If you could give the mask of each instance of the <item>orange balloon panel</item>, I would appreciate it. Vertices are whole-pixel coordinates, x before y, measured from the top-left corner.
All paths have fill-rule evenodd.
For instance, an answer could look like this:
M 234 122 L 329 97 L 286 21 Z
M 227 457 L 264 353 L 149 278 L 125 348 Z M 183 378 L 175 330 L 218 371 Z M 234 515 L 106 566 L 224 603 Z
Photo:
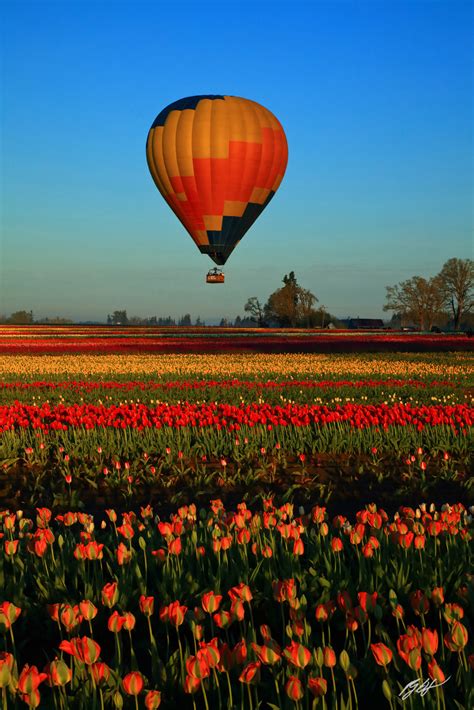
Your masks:
M 203 95 L 181 99 L 167 106 L 156 118 L 149 131 L 147 142 L 147 158 L 149 169 L 157 187 L 202 252 L 209 255 L 218 265 L 223 265 L 237 244 L 273 197 L 283 177 L 288 162 L 288 148 L 285 134 L 280 123 L 270 111 L 254 101 L 233 96 Z

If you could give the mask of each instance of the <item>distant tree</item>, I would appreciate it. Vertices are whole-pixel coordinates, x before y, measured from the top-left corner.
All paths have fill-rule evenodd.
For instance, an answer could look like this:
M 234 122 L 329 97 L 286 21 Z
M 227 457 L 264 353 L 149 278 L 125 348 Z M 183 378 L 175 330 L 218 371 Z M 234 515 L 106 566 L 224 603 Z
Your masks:
M 148 325 L 152 326 L 156 326 L 157 324 L 157 317 L 155 316 L 151 316 L 148 321 Z
M 257 297 L 250 297 L 244 307 L 245 312 L 250 313 L 251 319 L 256 323 L 258 327 L 264 327 L 265 321 L 264 306 L 262 305 Z
M 179 321 L 178 325 L 182 327 L 190 326 L 192 325 L 191 316 L 190 314 L 184 314 Z
M 427 279 L 417 275 L 394 286 L 386 287 L 386 303 L 383 307 L 384 311 L 392 310 L 404 317 L 408 318 L 418 325 L 420 330 L 429 330 L 435 322 L 443 318 L 443 308 L 445 301 L 445 297 L 439 276 Z
M 107 316 L 107 325 L 112 325 L 113 321 L 112 322 L 112 317 L 109 313 Z
M 128 321 L 128 324 L 136 326 L 141 325 L 144 323 L 144 319 L 141 317 L 134 315 L 136 316 L 131 316 Z
M 287 326 L 294 327 L 298 325 L 303 326 L 310 327 L 315 317 L 314 305 L 318 300 L 316 296 L 310 291 L 300 286 L 293 271 L 283 277 L 283 287 L 272 293 L 264 307 L 265 318 L 270 321 L 275 321 L 281 326 Z
M 198 327 L 202 327 L 202 324 L 201 320 L 199 315 L 196 319 L 195 326 Z
M 222 327 L 229 327 L 229 323 L 227 317 L 226 319 L 225 317 L 221 319 L 219 326 Z
M 7 322 L 13 324 L 24 325 L 33 324 L 33 312 L 31 311 L 28 312 L 24 310 L 20 310 L 11 314 Z
M 458 330 L 461 322 L 464 316 L 474 310 L 474 262 L 470 259 L 466 259 L 450 258 L 443 266 L 441 271 L 438 276 L 440 280 L 444 300 L 444 304 L 449 310 L 452 315 L 455 330 Z
M 114 311 L 111 317 L 111 323 L 114 325 L 127 325 L 129 321 L 128 320 L 127 311 L 125 310 L 118 310 Z
M 297 294 L 298 294 L 297 311 L 297 319 L 300 324 L 308 327 L 312 326 L 315 320 L 316 314 L 313 307 L 318 300 L 314 294 L 310 291 L 299 286 Z
M 234 323 L 234 327 L 239 328 L 243 327 L 242 326 L 242 319 L 239 314 L 235 319 Z

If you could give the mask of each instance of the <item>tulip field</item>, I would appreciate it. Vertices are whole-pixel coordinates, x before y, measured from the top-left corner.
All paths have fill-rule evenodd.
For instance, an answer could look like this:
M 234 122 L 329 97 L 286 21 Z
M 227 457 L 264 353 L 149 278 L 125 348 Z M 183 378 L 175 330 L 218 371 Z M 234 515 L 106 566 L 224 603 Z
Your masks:
M 180 334 L 151 333 L 152 348 L 145 346 L 146 333 L 105 329 L 96 334 L 78 329 L 18 329 L 0 328 L 0 709 L 88 710 L 114 708 L 272 709 L 425 708 L 467 710 L 474 707 L 474 610 L 473 359 L 469 339 L 455 336 L 430 352 L 426 342 L 396 349 L 355 346 L 366 334 L 346 335 L 347 351 L 314 348 L 317 335 L 276 331 L 257 335 L 264 343 L 258 351 L 253 333 L 213 335 L 212 330 Z M 306 336 L 313 340 L 309 348 L 296 350 Z

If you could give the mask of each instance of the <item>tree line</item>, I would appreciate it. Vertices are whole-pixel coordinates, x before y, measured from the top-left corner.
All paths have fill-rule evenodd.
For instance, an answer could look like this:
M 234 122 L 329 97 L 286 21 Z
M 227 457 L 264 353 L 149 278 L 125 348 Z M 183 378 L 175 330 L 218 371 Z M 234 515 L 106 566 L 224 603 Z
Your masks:
M 437 329 L 472 330 L 474 326 L 474 260 L 450 258 L 442 267 L 439 273 L 432 277 L 414 276 L 395 285 L 386 287 L 386 301 L 382 310 L 393 312 L 391 327 L 411 326 L 422 331 Z M 315 294 L 299 284 L 293 270 L 283 276 L 282 286 L 271 293 L 264 303 L 256 295 L 249 298 L 244 307 L 245 315 L 236 317 L 233 321 L 226 318 L 221 318 L 220 327 L 275 327 L 324 328 L 332 324 L 337 327 L 343 324 L 322 305 L 317 306 L 319 301 Z M 153 317 L 128 316 L 126 310 L 116 310 L 106 316 L 107 325 L 134 326 L 206 326 L 205 322 L 198 316 L 194 323 L 189 312 L 177 320 L 171 317 Z M 33 311 L 20 310 L 13 313 L 8 317 L 0 315 L 0 323 L 25 325 L 34 324 L 66 325 L 74 322 L 62 317 L 34 319 Z
M 471 330 L 473 325 L 472 313 L 474 309 L 474 261 L 467 259 L 450 258 L 443 266 L 440 272 L 431 278 L 415 276 L 396 285 L 386 287 L 386 303 L 383 307 L 384 311 L 394 311 L 393 321 L 410 321 L 420 330 L 429 330 L 434 327 L 447 327 L 452 326 L 453 330 L 467 329 Z

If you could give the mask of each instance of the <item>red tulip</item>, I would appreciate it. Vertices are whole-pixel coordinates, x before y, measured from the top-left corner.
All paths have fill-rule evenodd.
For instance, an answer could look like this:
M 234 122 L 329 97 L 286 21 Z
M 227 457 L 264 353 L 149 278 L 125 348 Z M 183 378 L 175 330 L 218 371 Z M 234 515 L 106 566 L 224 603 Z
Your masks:
M 358 597 L 360 606 L 365 612 L 369 613 L 374 611 L 378 594 L 376 591 L 371 594 L 364 592 L 358 592 Z
M 420 589 L 410 594 L 410 602 L 415 614 L 419 615 L 422 614 L 426 614 L 429 610 L 429 602 L 426 596 Z
M 176 627 L 180 626 L 184 621 L 185 615 L 187 611 L 187 607 L 183 605 L 180 605 L 179 601 L 175 601 L 168 605 L 168 617 L 171 624 Z
M 125 620 L 123 616 L 122 616 L 115 610 L 109 618 L 108 621 L 108 630 L 114 633 L 118 633 L 122 630 Z
M 182 551 L 182 542 L 180 537 L 178 537 L 172 540 L 168 540 L 168 550 L 169 554 L 174 555 L 179 555 Z
M 126 631 L 130 631 L 134 629 L 136 622 L 135 616 L 130 612 L 124 612 L 123 617 L 123 627 Z
M 63 686 L 72 680 L 72 671 L 62 659 L 57 659 L 57 658 L 47 665 L 44 670 L 48 675 L 48 684 L 52 686 Z
M 292 641 L 289 646 L 284 649 L 283 654 L 288 661 L 289 662 L 296 667 L 303 668 L 310 662 L 311 658 L 311 652 L 304 646 L 294 641 Z
M 320 697 L 326 694 L 327 690 L 327 681 L 322 677 L 310 677 L 308 680 L 308 686 L 311 692 L 314 697 Z
M 62 624 L 63 624 L 67 631 L 70 631 L 76 627 L 82 621 L 82 617 L 80 614 L 78 605 L 72 606 L 68 604 L 65 604 L 60 606 L 60 613 L 59 617 Z
M 138 696 L 142 690 L 144 686 L 144 681 L 143 677 L 141 673 L 137 671 L 133 671 L 125 676 L 122 681 L 122 685 L 125 692 L 129 695 Z
M 16 554 L 18 549 L 19 542 L 18 538 L 14 540 L 5 540 L 4 543 L 5 554 L 8 556 L 12 556 Z
M 232 655 L 233 659 L 236 664 L 240 665 L 244 663 L 246 659 L 248 654 L 246 642 L 243 638 L 242 640 L 237 643 L 234 647 L 232 651 Z
M 185 664 L 188 675 L 200 680 L 204 678 L 209 677 L 210 673 L 210 667 L 207 658 L 204 654 L 198 652 L 196 655 L 192 655 L 187 658 Z
M 285 691 L 288 697 L 295 702 L 299 700 L 303 697 L 304 693 L 301 681 L 295 676 L 290 676 L 285 684 Z
M 84 600 L 79 603 L 79 609 L 82 615 L 85 620 L 90 621 L 96 617 L 98 610 L 92 602 L 88 600 Z
M 295 540 L 293 547 L 293 553 L 295 556 L 299 556 L 303 554 L 304 554 L 304 544 L 301 538 Z
M 117 532 L 119 532 L 124 538 L 128 540 L 132 539 L 135 533 L 134 532 L 132 525 L 129 523 L 125 522 L 122 526 L 117 526 Z
M 6 688 L 10 684 L 12 677 L 12 673 L 14 665 L 14 658 L 12 654 L 5 652 L 0 652 L 0 688 Z
M 76 637 L 69 641 L 65 640 L 60 643 L 59 648 L 69 654 L 74 656 L 79 661 L 88 665 L 95 663 L 98 659 L 101 651 L 100 646 L 92 639 L 85 636 L 81 638 Z
M 375 660 L 377 664 L 384 667 L 389 664 L 392 660 L 393 656 L 392 652 L 387 646 L 382 643 L 375 643 L 370 645 L 371 650 L 373 654 Z
M 205 657 L 211 669 L 216 667 L 219 665 L 220 657 L 220 651 L 218 645 L 218 640 L 216 636 L 209 642 L 199 642 L 200 650 L 196 653 L 200 657 Z
M 435 606 L 439 607 L 442 604 L 444 604 L 444 591 L 443 587 L 435 587 L 431 593 L 431 600 Z
M 213 620 L 216 625 L 220 628 L 224 629 L 228 627 L 233 621 L 233 615 L 229 611 L 221 610 L 212 615 Z
M 270 639 L 265 645 L 259 646 L 252 642 L 251 645 L 258 658 L 261 663 L 268 665 L 273 665 L 281 660 L 281 650 L 277 643 Z
M 103 662 L 95 662 L 89 666 L 90 671 L 95 683 L 98 685 L 103 682 L 106 683 L 109 679 L 111 674 L 111 670 L 108 665 Z
M 223 597 L 220 595 L 212 591 L 203 594 L 202 597 L 201 602 L 203 610 L 208 613 L 213 613 L 218 610 Z
M 105 585 L 102 590 L 101 595 L 103 605 L 111 608 L 117 603 L 119 594 L 118 595 L 117 582 L 113 582 Z
M 13 624 L 18 618 L 21 613 L 21 608 L 17 607 L 12 603 L 8 601 L 4 601 L 0 606 L 0 614 L 3 614 L 6 618 L 8 620 L 9 624 Z
M 154 609 L 154 597 L 152 596 L 145 597 L 144 595 L 141 595 L 139 599 L 139 607 L 142 613 L 149 617 L 153 615 Z
M 260 661 L 255 661 L 257 662 L 252 662 L 246 665 L 239 677 L 239 681 L 243 683 L 250 684 L 258 684 L 260 677 L 260 669 L 261 665 Z
M 323 662 L 324 666 L 330 668 L 336 666 L 336 655 L 334 650 L 330 647 L 323 647 Z
M 228 591 L 228 595 L 229 595 L 232 601 L 239 599 L 245 602 L 250 602 L 253 597 L 249 587 L 245 584 L 242 581 L 239 585 L 235 586 Z
M 245 610 L 243 602 L 239 599 L 237 599 L 232 602 L 230 612 L 234 620 L 243 621 L 245 614 Z
M 150 690 L 145 697 L 145 706 L 146 710 L 158 710 L 161 703 L 161 692 L 157 690 Z
M 34 692 L 43 681 L 47 679 L 48 675 L 45 673 L 39 673 L 37 667 L 26 664 L 23 668 L 19 676 L 17 686 L 20 693 L 25 695 L 29 695 Z
M 132 557 L 132 552 L 125 544 L 121 542 L 118 546 L 116 550 L 117 563 L 121 566 L 130 562 Z
M 424 651 L 429 655 L 433 656 L 436 654 L 438 647 L 438 634 L 436 630 L 432 631 L 426 628 L 422 628 L 422 646 Z
M 352 610 L 353 604 L 349 592 L 345 591 L 337 592 L 337 603 L 341 610 L 345 612 Z
M 411 668 L 410 653 L 415 650 L 420 651 L 421 643 L 421 634 L 416 627 L 411 625 L 407 629 L 407 633 L 402 635 L 397 641 L 397 649 L 400 656 Z M 415 654 L 413 658 L 418 663 L 417 655 Z M 421 652 L 419 655 L 419 661 L 421 665 Z
M 320 604 L 316 606 L 315 615 L 316 620 L 322 623 L 326 622 L 328 620 L 329 616 L 327 609 L 325 605 L 326 604 Z
M 184 693 L 191 694 L 197 692 L 201 685 L 201 680 L 192 676 L 187 675 L 185 679 L 184 686 Z
M 455 621 L 452 625 L 450 631 L 445 634 L 444 639 L 445 644 L 452 652 L 461 652 L 466 645 L 468 640 L 468 633 L 466 628 L 460 621 Z
M 458 621 L 464 617 L 464 609 L 459 605 L 455 603 L 446 603 L 443 609 L 443 616 L 450 625 L 456 621 Z
M 433 657 L 427 664 L 429 677 L 434 681 L 436 681 L 439 683 L 443 683 L 446 679 L 444 673 Z

